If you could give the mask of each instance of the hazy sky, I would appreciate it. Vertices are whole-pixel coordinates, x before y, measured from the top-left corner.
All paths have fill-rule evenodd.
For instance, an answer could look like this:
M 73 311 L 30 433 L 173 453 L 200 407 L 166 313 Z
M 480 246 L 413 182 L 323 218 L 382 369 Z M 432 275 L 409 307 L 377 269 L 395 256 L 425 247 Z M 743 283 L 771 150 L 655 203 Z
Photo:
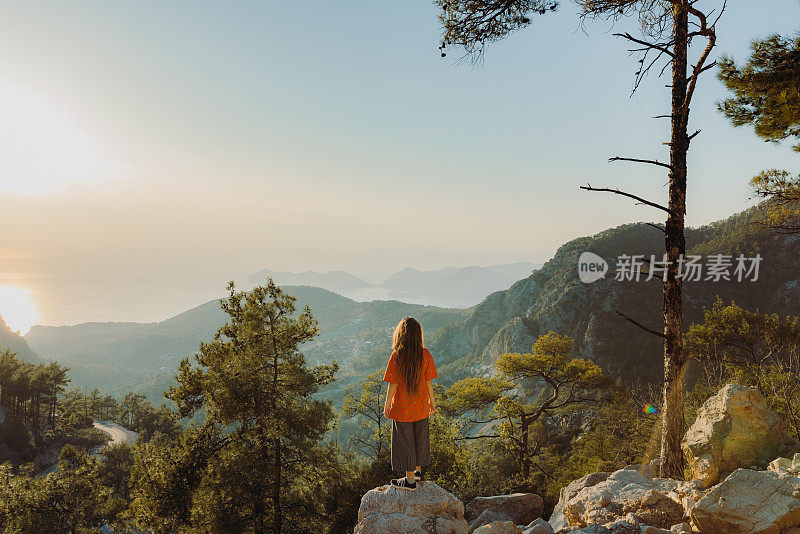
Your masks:
M 634 98 L 629 97 L 636 61 L 612 32 L 636 27 L 589 21 L 581 31 L 575 5 L 566 0 L 558 13 L 536 18 L 533 26 L 488 49 L 484 64 L 457 63 L 458 52 L 439 58 L 440 27 L 433 2 L 328 1 L 168 2 L 4 1 L 0 8 L 0 282 L 30 291 L 44 324 L 69 324 L 90 320 L 159 320 L 221 294 L 228 279 L 244 277 L 265 267 L 275 270 L 345 270 L 368 277 L 402 269 L 547 260 L 562 242 L 630 221 L 661 219 L 661 214 L 621 198 L 578 190 L 581 184 L 617 186 L 663 202 L 666 176 L 657 169 L 606 161 L 612 155 L 667 158 L 668 122 L 649 118 L 667 112 L 667 78 L 650 77 Z M 713 107 L 724 92 L 711 71 L 701 80 L 692 109 L 691 129 L 701 128 L 689 158 L 688 223 L 698 226 L 748 207 L 748 178 L 767 166 L 797 169 L 797 156 L 787 148 L 762 143 L 747 129 L 732 129 Z M 796 31 L 800 10 L 797 0 L 769 0 L 765 2 L 731 2 L 720 24 L 718 52 L 745 58 L 751 37 Z

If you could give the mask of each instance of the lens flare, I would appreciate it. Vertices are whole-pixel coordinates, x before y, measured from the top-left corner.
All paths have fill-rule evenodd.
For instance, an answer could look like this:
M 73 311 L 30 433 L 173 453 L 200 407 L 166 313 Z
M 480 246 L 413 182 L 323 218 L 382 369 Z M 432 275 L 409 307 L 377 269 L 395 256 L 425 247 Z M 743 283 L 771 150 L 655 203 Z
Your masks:
M 655 406 L 651 404 L 648 404 L 643 407 L 643 412 L 647 414 L 657 414 L 658 410 Z
M 13 331 L 19 332 L 20 335 L 25 335 L 38 320 L 38 311 L 33 301 L 31 293 L 27 289 L 20 287 L 8 285 L 0 285 L 0 319 Z

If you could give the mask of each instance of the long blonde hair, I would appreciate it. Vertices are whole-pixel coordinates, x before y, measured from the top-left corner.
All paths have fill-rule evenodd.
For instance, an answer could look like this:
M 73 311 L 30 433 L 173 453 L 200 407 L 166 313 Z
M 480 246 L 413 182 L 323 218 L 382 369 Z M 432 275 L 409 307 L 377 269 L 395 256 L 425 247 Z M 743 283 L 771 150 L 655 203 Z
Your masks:
M 393 336 L 393 348 L 397 353 L 397 362 L 399 373 L 406 391 L 410 394 L 417 392 L 422 372 L 423 350 L 423 337 L 421 325 L 413 317 L 404 317 L 395 328 Z

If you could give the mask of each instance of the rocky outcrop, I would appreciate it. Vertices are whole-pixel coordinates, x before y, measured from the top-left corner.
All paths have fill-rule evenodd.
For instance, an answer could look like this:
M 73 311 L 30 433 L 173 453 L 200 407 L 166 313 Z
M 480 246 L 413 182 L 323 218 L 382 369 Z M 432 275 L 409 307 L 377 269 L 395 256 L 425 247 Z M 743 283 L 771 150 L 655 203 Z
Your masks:
M 559 500 L 555 507 L 553 512 L 550 517 L 549 522 L 555 533 L 566 532 L 571 529 L 563 512 L 564 506 L 579 493 L 584 490 L 592 487 L 606 480 L 612 474 L 609 472 L 598 472 L 588 474 L 581 478 L 573 481 L 567 486 L 560 490 Z
M 606 526 L 598 525 L 593 525 L 572 531 L 575 534 L 581 533 L 588 534 L 673 534 L 670 530 L 649 526 L 641 525 L 634 519 L 630 521 L 624 520 L 613 523 Z
M 635 470 L 623 469 L 610 474 L 596 473 L 601 480 L 592 485 L 587 485 L 591 475 L 581 479 L 583 487 L 564 502 L 559 502 L 550 521 L 554 531 L 558 533 L 599 525 L 614 532 L 640 532 L 644 526 L 667 529 L 684 521 L 686 510 L 702 497 L 698 483 L 646 477 Z M 562 491 L 562 498 L 568 497 L 568 493 Z
M 460 500 L 430 480 L 419 483 L 417 491 L 408 491 L 388 486 L 382 486 L 369 491 L 362 498 L 354 534 L 406 534 L 410 532 L 445 534 L 467 534 L 468 525 L 464 515 L 464 505 Z
M 795 477 L 800 476 L 800 453 L 796 453 L 791 460 L 787 458 L 780 457 L 772 461 L 768 466 L 768 470 L 778 473 L 780 475 L 791 475 Z
M 722 482 L 711 489 L 691 510 L 690 515 L 694 529 L 705 534 L 777 534 L 784 529 L 800 526 L 800 479 L 787 475 L 782 475 L 772 471 L 755 471 L 747 469 L 737 469 Z
M 600 418 L 600 413 L 596 410 L 578 410 L 554 415 L 542 418 L 542 424 L 549 435 L 556 439 L 561 439 L 566 438 L 573 439 L 591 430 Z
M 486 497 L 477 497 L 468 503 L 465 509 L 465 516 L 469 524 L 469 532 L 494 522 L 504 522 L 509 521 L 516 525 L 527 525 L 542 515 L 543 507 L 543 501 L 541 497 L 532 493 L 515 493 L 515 494 Z
M 480 527 L 475 530 L 472 534 L 522 534 L 522 530 L 512 521 L 496 521 Z
M 652 479 L 656 477 L 659 472 L 659 463 L 658 459 L 655 459 L 650 462 L 643 464 L 634 464 L 624 467 L 625 470 L 634 470 L 638 472 L 646 478 Z
M 791 458 L 775 457 L 773 453 L 790 444 L 780 417 L 769 410 L 763 397 L 755 390 L 729 383 L 698 410 L 698 418 L 685 437 L 683 444 L 697 479 L 687 482 L 656 478 L 657 463 L 629 466 L 613 473 L 593 473 L 573 482 L 563 489 L 549 522 L 555 533 L 621 534 L 800 534 L 800 452 Z M 741 466 L 766 466 L 766 470 L 746 469 Z M 725 479 L 716 483 L 720 475 Z
M 486 297 L 469 315 L 458 321 L 444 326 L 438 331 L 436 339 L 432 340 L 430 349 L 436 359 L 437 367 L 468 355 L 472 357 L 481 357 L 491 342 L 506 323 L 517 317 L 524 317 L 526 311 L 539 297 L 542 287 L 534 278 L 529 277 L 513 284 L 508 290 L 495 292 Z M 529 350 L 531 345 L 526 339 L 525 345 L 517 347 L 515 351 Z
M 522 534 L 554 534 L 552 528 L 548 522 L 541 518 L 538 518 L 530 523 L 526 526 L 522 527 Z
M 532 334 L 524 323 L 521 317 L 514 317 L 499 329 L 483 350 L 482 361 L 485 364 L 491 364 L 501 355 L 510 352 L 516 352 L 520 351 L 529 352 L 537 338 Z
M 789 440 L 780 417 L 769 409 L 763 396 L 756 390 L 734 384 L 728 384 L 715 395 L 706 401 L 698 411 L 697 419 L 685 435 L 682 445 L 694 476 L 707 487 L 715 484 L 723 477 L 738 468 L 764 464 L 781 453 Z

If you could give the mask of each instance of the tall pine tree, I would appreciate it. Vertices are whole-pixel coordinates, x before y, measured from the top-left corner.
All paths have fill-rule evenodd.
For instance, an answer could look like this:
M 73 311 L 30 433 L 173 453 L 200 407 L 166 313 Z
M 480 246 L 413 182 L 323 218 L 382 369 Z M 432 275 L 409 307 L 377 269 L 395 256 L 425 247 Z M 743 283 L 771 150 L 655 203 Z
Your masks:
M 332 380 L 339 364 L 307 366 L 299 347 L 318 333 L 318 326 L 309 307 L 295 316 L 295 297 L 285 294 L 270 278 L 268 284 L 246 292 L 237 292 L 232 281 L 228 287 L 230 297 L 220 302 L 229 319 L 209 343 L 202 343 L 194 365 L 186 358 L 180 363 L 176 385 L 167 394 L 177 405 L 182 416 L 191 416 L 202 410 L 208 424 L 224 429 L 225 439 L 217 441 L 212 454 L 205 455 L 200 467 L 203 472 L 192 497 L 196 505 L 191 521 L 206 528 L 225 531 L 298 532 L 313 530 L 316 516 L 311 488 L 318 483 L 314 475 L 315 462 L 326 455 L 320 444 L 333 419 L 331 402 L 315 399 L 313 395 Z
M 607 192 L 627 197 L 663 211 L 667 217 L 663 231 L 665 239 L 665 255 L 669 265 L 663 284 L 663 329 L 647 328 L 620 312 L 621 316 L 647 331 L 664 339 L 664 373 L 660 472 L 663 477 L 681 478 L 683 474 L 683 459 L 680 443 L 685 431 L 683 413 L 684 393 L 683 374 L 686 359 L 683 352 L 683 293 L 682 282 L 678 275 L 679 259 L 685 252 L 684 228 L 686 207 L 687 155 L 691 141 L 700 131 L 688 135 L 689 112 L 694 92 L 701 74 L 716 64 L 708 61 L 717 39 L 716 24 L 726 7 L 726 0 L 711 2 L 715 9 L 702 10 L 694 0 L 574 0 L 584 17 L 616 20 L 629 16 L 637 17 L 641 28 L 641 36 L 624 33 L 614 34 L 634 44 L 633 51 L 641 54 L 634 82 L 634 92 L 649 72 L 664 62 L 663 70 L 671 66 L 670 112 L 660 117 L 670 119 L 669 164 L 655 159 L 634 157 L 613 157 L 610 161 L 626 161 L 658 166 L 668 170 L 668 202 L 663 205 L 615 188 L 582 186 L 585 190 Z M 530 24 L 534 15 L 541 15 L 558 8 L 557 0 L 437 0 L 444 31 L 442 54 L 451 45 L 461 46 L 474 56 L 480 56 L 486 44 L 497 41 Z M 698 41 L 703 43 L 696 58 L 689 61 L 690 46 Z

